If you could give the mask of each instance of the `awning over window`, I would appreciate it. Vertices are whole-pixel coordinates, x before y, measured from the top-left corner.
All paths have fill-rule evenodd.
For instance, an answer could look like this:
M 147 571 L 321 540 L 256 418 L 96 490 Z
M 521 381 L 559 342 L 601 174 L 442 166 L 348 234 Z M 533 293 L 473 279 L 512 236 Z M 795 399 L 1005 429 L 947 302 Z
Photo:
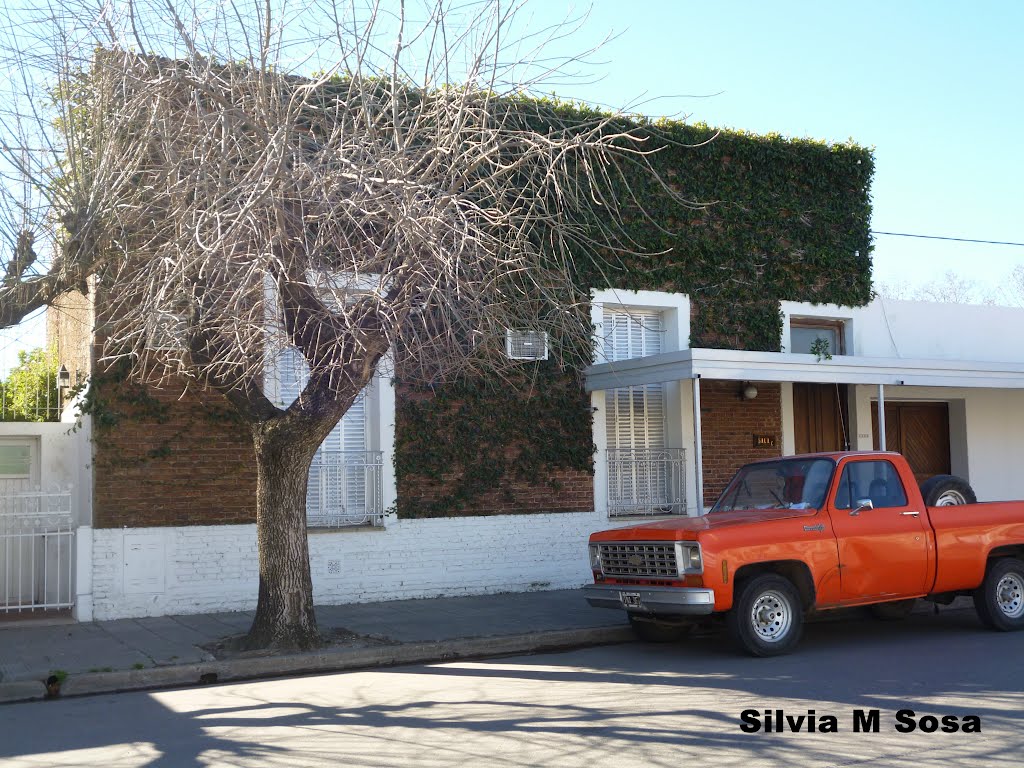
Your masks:
M 1024 363 L 923 359 L 877 358 L 835 355 L 830 359 L 817 359 L 815 355 L 694 348 L 587 367 L 585 371 L 587 391 L 595 391 L 699 377 L 718 380 L 790 382 L 1024 389 Z

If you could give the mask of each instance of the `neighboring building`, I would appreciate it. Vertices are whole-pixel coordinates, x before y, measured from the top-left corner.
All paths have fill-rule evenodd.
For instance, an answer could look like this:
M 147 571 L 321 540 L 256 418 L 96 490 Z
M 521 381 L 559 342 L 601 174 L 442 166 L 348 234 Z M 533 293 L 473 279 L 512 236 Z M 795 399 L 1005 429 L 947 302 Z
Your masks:
M 638 217 L 632 233 L 650 255 L 632 259 L 610 278 L 581 264 L 580 277 L 592 290 L 596 364 L 585 373 L 559 370 L 534 347 L 509 345 L 522 360 L 521 384 L 465 382 L 424 392 L 380 374 L 325 443 L 311 471 L 308 506 L 312 573 L 317 602 L 335 603 L 580 586 L 590 578 L 584 542 L 592 530 L 673 514 L 700 514 L 744 461 L 802 451 L 874 445 L 873 405 L 882 395 L 888 447 L 903 449 L 921 476 L 951 470 L 970 479 L 982 498 L 1024 497 L 1024 482 L 1007 469 L 1023 447 L 1024 345 L 998 330 L 1024 321 L 1024 311 L 870 300 L 869 153 L 857 147 L 727 133 L 696 149 L 711 129 L 676 126 L 678 144 L 657 155 L 664 176 L 696 199 L 726 201 L 704 209 L 662 208 L 664 231 Z M 127 386 L 108 372 L 92 390 L 104 406 L 85 422 L 94 435 L 87 483 L 77 483 L 77 616 L 96 619 L 252 608 L 256 601 L 255 472 L 249 437 L 215 395 Z M 52 331 L 71 376 L 95 372 L 92 306 L 77 297 L 53 317 Z M 286 355 L 268 375 L 268 392 L 277 403 L 289 402 L 301 386 L 302 367 Z

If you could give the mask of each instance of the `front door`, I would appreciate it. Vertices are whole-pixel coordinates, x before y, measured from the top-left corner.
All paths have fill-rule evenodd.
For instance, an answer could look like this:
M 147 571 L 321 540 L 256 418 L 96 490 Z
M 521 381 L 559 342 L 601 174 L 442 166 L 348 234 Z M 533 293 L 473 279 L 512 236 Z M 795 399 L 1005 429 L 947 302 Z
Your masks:
M 924 594 L 930 586 L 927 582 L 929 572 L 927 526 L 924 509 L 908 504 L 909 496 L 893 464 L 887 460 L 854 460 L 847 460 L 841 467 L 840 481 L 829 509 L 839 553 L 842 601 L 854 602 L 883 596 L 896 598 Z M 859 501 L 871 499 L 873 508 L 857 510 Z
M 919 483 L 937 474 L 949 474 L 951 470 L 948 403 L 943 402 L 885 402 L 886 450 L 903 453 Z M 877 403 L 872 403 L 872 419 L 875 450 L 879 448 L 879 434 L 877 412 Z
M 793 401 L 795 450 L 796 454 L 847 450 L 849 438 L 846 427 L 848 423 L 846 407 L 846 385 L 799 383 L 793 383 Z

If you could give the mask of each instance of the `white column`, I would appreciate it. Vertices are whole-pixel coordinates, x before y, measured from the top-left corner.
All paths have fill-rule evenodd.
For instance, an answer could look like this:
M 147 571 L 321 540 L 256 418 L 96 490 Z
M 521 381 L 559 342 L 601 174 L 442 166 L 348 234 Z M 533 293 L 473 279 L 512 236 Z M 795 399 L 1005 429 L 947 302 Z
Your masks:
M 697 514 L 701 516 L 704 512 L 703 487 L 702 442 L 700 404 L 700 374 L 693 376 L 692 384 L 693 419 L 694 431 L 694 462 Z
M 75 576 L 74 581 L 75 601 L 72 613 L 74 619 L 80 622 L 92 621 L 93 617 L 93 530 L 91 526 L 84 525 L 78 527 L 75 532 Z
M 886 431 L 884 407 L 884 384 L 878 384 L 878 403 L 877 410 L 878 414 L 879 446 L 879 450 L 883 451 L 887 450 L 886 443 Z

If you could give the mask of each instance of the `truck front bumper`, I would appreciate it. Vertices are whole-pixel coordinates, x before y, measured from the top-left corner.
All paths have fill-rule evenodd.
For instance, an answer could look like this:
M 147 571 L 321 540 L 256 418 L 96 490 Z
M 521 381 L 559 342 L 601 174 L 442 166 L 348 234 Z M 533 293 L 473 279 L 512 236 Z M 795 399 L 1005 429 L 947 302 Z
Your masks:
M 584 595 L 590 605 L 596 607 L 610 608 L 645 614 L 690 615 L 707 615 L 713 613 L 714 603 L 714 593 L 713 589 L 695 588 L 639 586 L 633 587 L 627 585 L 594 584 L 583 587 Z

